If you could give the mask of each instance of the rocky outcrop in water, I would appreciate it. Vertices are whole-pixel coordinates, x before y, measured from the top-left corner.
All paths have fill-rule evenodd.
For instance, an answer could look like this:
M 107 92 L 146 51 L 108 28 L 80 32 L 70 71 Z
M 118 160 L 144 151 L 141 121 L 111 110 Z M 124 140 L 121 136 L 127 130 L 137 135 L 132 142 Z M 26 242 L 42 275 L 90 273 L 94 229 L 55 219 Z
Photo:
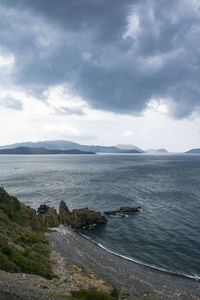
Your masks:
M 118 210 L 106 211 L 103 213 L 110 215 L 115 215 L 117 213 L 129 213 L 140 212 L 141 208 L 142 207 L 120 207 L 120 209 Z
M 88 209 L 89 208 L 75 209 L 71 212 L 69 210 L 67 206 L 64 201 L 61 201 L 60 205 L 59 214 L 60 219 L 60 223 L 64 225 L 70 225 L 75 228 L 79 228 L 92 225 L 95 224 L 100 224 L 108 222 L 104 216 L 101 216 L 100 212 L 96 212 Z
M 96 224 L 102 224 L 107 222 L 106 218 L 103 216 L 101 216 L 100 212 L 96 212 L 88 209 L 89 208 L 75 209 L 71 212 L 69 210 L 65 202 L 61 200 L 59 210 L 59 216 L 57 213 L 56 209 L 50 207 L 44 204 L 39 207 L 37 211 L 42 222 L 45 226 L 50 227 L 55 227 L 59 226 L 59 224 L 67 225 L 71 225 L 72 227 L 77 228 L 85 227 Z

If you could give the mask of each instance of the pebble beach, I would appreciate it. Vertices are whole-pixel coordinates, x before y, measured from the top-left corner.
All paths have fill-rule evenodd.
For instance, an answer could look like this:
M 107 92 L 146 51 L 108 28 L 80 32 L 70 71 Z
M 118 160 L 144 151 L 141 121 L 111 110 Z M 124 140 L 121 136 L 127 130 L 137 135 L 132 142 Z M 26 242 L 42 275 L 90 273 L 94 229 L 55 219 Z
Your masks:
M 61 226 L 54 231 L 56 232 L 48 233 L 47 236 L 52 245 L 67 262 L 69 264 L 76 264 L 92 271 L 111 285 L 117 287 L 122 293 L 127 294 L 129 299 L 156 299 L 182 299 L 180 300 L 200 299 L 200 282 L 199 280 L 162 271 L 136 263 L 114 254 L 107 251 L 78 233 L 67 227 Z

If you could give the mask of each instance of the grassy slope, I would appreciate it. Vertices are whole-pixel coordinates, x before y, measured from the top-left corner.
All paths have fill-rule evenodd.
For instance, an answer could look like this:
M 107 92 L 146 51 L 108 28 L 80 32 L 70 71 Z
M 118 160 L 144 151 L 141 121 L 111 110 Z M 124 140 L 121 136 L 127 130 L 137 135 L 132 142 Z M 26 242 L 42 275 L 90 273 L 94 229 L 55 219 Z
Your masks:
M 43 225 L 33 209 L 30 208 L 19 202 L 16 198 L 11 196 L 2 188 L 0 188 L 0 269 L 10 272 L 21 272 L 39 275 L 49 279 L 53 278 L 55 276 L 52 272 L 49 258 L 50 250 L 50 246 L 44 234 L 46 229 Z

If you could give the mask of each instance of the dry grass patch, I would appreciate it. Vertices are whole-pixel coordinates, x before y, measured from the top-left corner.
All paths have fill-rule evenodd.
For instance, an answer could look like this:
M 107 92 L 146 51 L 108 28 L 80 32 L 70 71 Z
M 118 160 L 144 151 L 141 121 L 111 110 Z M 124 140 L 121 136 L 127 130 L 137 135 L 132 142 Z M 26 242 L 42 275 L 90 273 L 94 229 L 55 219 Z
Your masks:
M 72 274 L 73 280 L 78 281 L 79 281 L 82 286 L 86 289 L 90 289 L 92 287 L 96 289 L 97 290 L 102 291 L 106 293 L 109 293 L 112 289 L 112 287 L 108 285 L 108 284 L 105 280 L 98 278 L 96 274 L 90 270 L 82 267 L 75 264 L 71 264 L 70 267 Z

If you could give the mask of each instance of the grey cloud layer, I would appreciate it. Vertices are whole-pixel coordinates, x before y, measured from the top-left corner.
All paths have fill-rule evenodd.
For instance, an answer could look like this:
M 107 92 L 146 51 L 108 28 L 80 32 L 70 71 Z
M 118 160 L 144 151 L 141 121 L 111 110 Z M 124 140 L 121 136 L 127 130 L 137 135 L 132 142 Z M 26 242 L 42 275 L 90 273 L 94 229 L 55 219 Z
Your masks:
M 54 84 L 65 84 L 74 93 L 82 97 L 96 108 L 122 113 L 139 113 L 144 109 L 151 98 L 158 99 L 162 98 L 171 99 L 175 102 L 171 109 L 171 114 L 178 119 L 190 114 L 200 106 L 200 96 L 199 82 L 200 74 L 199 66 L 200 56 L 199 38 L 200 32 L 200 12 L 196 0 L 162 0 L 156 1 L 100 0 L 54 0 L 19 0 L 15 2 L 8 0 L 2 0 L 0 8 L 0 48 L 15 55 L 15 70 L 11 77 L 13 81 L 31 91 L 38 93 Z

